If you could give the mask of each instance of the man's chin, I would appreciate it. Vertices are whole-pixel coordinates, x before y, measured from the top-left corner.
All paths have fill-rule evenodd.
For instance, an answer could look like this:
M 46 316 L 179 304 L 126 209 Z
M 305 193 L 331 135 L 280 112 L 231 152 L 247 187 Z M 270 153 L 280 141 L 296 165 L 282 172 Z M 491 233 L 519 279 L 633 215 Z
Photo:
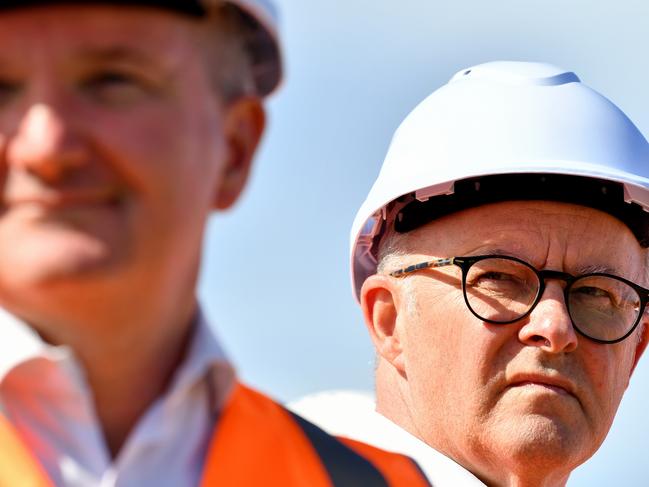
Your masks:
M 589 433 L 579 426 L 576 417 L 571 421 L 555 416 L 535 414 L 528 414 L 515 421 L 511 418 L 506 431 L 502 431 L 492 436 L 494 444 L 501 444 L 507 452 L 507 456 L 516 464 L 526 463 L 532 465 L 550 464 L 559 465 L 575 464 L 575 466 L 584 462 L 590 455 L 584 452 L 584 443 L 589 437 Z M 496 436 L 500 437 L 497 441 Z

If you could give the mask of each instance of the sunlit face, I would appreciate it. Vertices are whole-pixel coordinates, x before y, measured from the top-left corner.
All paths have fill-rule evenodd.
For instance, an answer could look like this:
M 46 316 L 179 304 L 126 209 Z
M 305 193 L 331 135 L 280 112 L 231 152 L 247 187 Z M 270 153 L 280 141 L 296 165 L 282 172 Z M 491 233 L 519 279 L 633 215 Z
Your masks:
M 637 348 L 640 329 L 623 342 L 612 345 L 597 344 L 575 333 L 565 307 L 561 281 L 549 280 L 541 302 L 529 316 L 511 325 L 492 325 L 479 321 L 466 307 L 461 290 L 460 269 L 452 266 L 418 272 L 397 281 L 399 291 L 397 327 L 403 350 L 403 375 L 415 434 L 486 479 L 493 479 L 509 470 L 553 468 L 565 474 L 592 455 L 608 431 L 641 348 Z M 579 275 L 598 267 L 645 285 L 645 253 L 626 226 L 611 216 L 589 208 L 551 202 L 507 202 L 480 207 L 455 214 L 422 227 L 410 235 L 406 265 L 435 258 L 503 253 L 525 260 L 539 269 L 553 269 Z
M 109 299 L 113 291 L 137 293 L 161 280 L 192 284 L 195 275 L 204 221 L 212 207 L 222 176 L 227 149 L 223 128 L 224 108 L 213 88 L 202 52 L 198 47 L 198 21 L 160 9 L 99 6 L 56 6 L 1 12 L 0 17 L 0 145 L 2 161 L 2 213 L 0 217 L 0 298 L 5 305 L 20 301 L 29 302 L 30 296 L 46 299 L 41 291 L 62 286 L 86 291 L 101 284 L 103 296 Z

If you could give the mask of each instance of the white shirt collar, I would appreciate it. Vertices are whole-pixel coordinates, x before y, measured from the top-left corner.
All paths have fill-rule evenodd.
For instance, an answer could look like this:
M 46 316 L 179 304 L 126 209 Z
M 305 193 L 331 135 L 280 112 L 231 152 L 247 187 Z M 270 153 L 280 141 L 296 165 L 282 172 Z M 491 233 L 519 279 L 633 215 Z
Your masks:
M 116 459 L 111 459 L 97 420 L 92 395 L 83 372 L 70 347 L 48 345 L 25 323 L 0 308 L 0 407 L 17 429 L 57 485 L 78 486 L 99 485 L 103 487 L 153 485 L 196 485 L 201 474 L 203 460 L 217 416 L 235 383 L 235 374 L 214 332 L 198 311 L 186 356 L 172 378 L 166 392 L 151 406 L 137 423 Z M 177 444 L 185 445 L 179 451 Z
M 331 391 L 311 395 L 289 404 L 289 408 L 322 428 L 331 434 L 361 441 L 385 450 L 401 453 L 409 456 L 416 461 L 434 487 L 485 487 L 483 483 L 469 471 L 409 433 L 376 411 L 374 401 L 371 395 L 348 391 Z
M 186 358 L 175 373 L 173 377 L 167 394 L 167 400 L 171 401 L 186 394 L 188 390 L 206 377 L 210 385 L 212 395 L 218 395 L 210 399 L 217 413 L 232 388 L 223 386 L 234 381 L 234 371 L 223 349 L 220 344 L 214 331 L 208 324 L 200 308 L 195 319 L 195 327 Z
M 82 379 L 83 374 L 70 348 L 65 346 L 52 346 L 43 341 L 36 332 L 20 319 L 0 307 L 0 384 L 4 381 L 7 375 L 21 366 L 35 360 L 44 359 L 48 361 L 58 363 L 76 382 Z
M 44 359 L 56 363 L 65 368 L 68 373 L 74 375 L 77 380 L 82 380 L 83 375 L 82 370 L 76 359 L 72 350 L 66 346 L 52 346 L 43 341 L 39 335 L 27 324 L 2 308 L 0 308 L 0 377 L 0 384 L 10 372 L 21 365 L 33 360 Z M 216 366 L 227 369 L 225 374 L 235 374 L 214 332 L 209 326 L 200 308 L 196 316 L 194 330 L 186 357 L 174 375 L 166 396 L 171 397 L 181 394 L 201 379 Z

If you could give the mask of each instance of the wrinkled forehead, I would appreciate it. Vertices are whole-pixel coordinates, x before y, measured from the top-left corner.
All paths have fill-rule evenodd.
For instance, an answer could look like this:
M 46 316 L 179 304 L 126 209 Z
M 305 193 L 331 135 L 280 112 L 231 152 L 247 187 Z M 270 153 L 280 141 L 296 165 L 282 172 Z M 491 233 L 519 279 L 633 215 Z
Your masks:
M 193 18 L 180 16 L 166 10 L 138 6 L 118 7 L 95 3 L 81 7 L 64 4 L 57 4 L 20 9 L 0 10 L 0 68 L 6 70 L 16 66 L 27 65 L 45 69 L 47 65 L 56 62 L 59 55 L 80 60 L 133 61 L 139 63 L 142 68 L 146 68 L 148 63 L 159 63 L 170 68 L 200 55 L 202 51 L 197 49 L 199 36 Z
M 643 270 L 646 265 L 646 250 L 642 248 L 627 225 L 605 212 L 581 205 L 551 201 L 508 201 L 487 204 L 456 212 L 438 219 L 402 236 L 406 237 L 404 243 L 408 251 L 443 256 L 459 255 L 504 254 L 522 258 L 540 268 L 560 265 L 564 270 L 575 272 L 585 268 L 606 267 L 628 276 Z
M 129 39 L 135 44 L 150 37 L 149 33 L 164 19 L 167 28 L 173 24 L 199 25 L 201 20 L 207 17 L 206 11 L 196 2 L 179 0 L 170 2 L 150 1 L 45 1 L 41 0 L 9 1 L 0 0 L 0 23 L 5 24 L 9 22 L 15 25 L 11 34 L 38 34 L 33 29 L 46 29 L 67 28 L 65 21 L 75 16 L 79 19 L 83 18 L 84 22 L 77 24 L 73 30 L 66 32 L 67 37 L 82 37 L 95 29 L 103 29 L 102 34 L 110 33 L 114 36 L 122 33 L 125 39 Z M 132 18 L 128 24 L 116 25 L 115 20 L 120 21 L 127 18 Z M 136 33 L 131 32 L 132 23 L 140 30 Z M 85 25 L 88 20 L 93 22 L 92 26 Z M 3 30 L 8 28 L 3 24 Z

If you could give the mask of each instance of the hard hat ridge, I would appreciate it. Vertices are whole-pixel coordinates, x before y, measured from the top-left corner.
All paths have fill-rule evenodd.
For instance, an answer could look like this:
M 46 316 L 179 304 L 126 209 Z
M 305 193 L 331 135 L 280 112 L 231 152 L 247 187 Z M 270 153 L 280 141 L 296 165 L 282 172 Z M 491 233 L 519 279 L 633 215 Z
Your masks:
M 504 199 L 544 199 L 571 202 L 594 207 L 614 215 L 628 225 L 642 244 L 649 242 L 649 144 L 628 117 L 608 99 L 581 83 L 577 75 L 552 65 L 542 63 L 494 62 L 462 69 L 449 82 L 429 96 L 409 114 L 396 131 L 380 173 L 355 219 L 351 235 L 352 280 L 356 298 L 366 277 L 376 272 L 376 248 L 386 224 L 394 224 L 397 231 L 411 225 L 429 221 L 452 211 Z M 465 190 L 475 183 L 483 184 L 483 191 L 474 194 Z M 544 176 L 554 187 L 539 183 Z M 497 187 L 499 191 L 485 191 L 490 186 Z M 505 175 L 517 175 L 512 180 Z M 600 194 L 603 188 L 609 196 Z

